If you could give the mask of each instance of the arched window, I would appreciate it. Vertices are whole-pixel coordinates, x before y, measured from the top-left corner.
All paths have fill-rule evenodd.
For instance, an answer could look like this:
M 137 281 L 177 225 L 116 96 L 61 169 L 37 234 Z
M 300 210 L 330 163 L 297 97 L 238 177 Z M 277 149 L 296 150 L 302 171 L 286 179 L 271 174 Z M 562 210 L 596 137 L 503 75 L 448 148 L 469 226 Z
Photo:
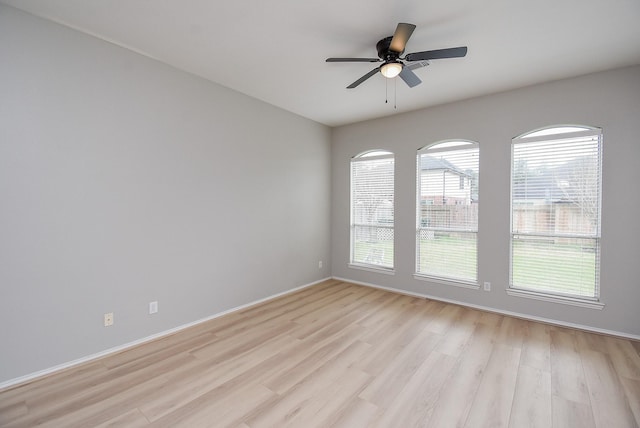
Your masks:
M 479 189 L 479 146 L 476 142 L 461 140 L 449 140 L 430 145 L 419 150 L 417 156 L 417 221 L 416 244 L 416 277 L 437 278 L 477 286 L 477 244 Z
M 599 300 L 601 178 L 602 134 L 600 129 L 586 126 L 555 126 L 527 133 L 512 139 L 511 189 L 511 225 L 510 290 L 516 294 L 529 294 L 535 297 L 550 296 L 571 302 Z
M 352 158 L 351 163 L 351 266 L 379 269 L 388 272 L 392 272 L 394 265 L 394 156 L 391 152 L 380 150 L 375 150 L 360 154 Z

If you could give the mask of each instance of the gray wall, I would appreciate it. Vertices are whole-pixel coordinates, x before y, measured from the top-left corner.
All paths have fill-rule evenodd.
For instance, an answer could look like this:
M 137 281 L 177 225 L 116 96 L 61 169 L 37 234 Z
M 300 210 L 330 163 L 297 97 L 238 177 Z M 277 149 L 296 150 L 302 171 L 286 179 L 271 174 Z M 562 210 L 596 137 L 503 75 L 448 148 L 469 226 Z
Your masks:
M 640 143 L 638 136 L 640 113 L 640 67 L 632 67 L 539 85 L 366 122 L 340 127 L 332 131 L 332 273 L 337 277 L 476 305 L 631 335 L 640 336 L 640 235 L 637 221 L 640 210 Z M 556 124 L 579 124 L 602 127 L 604 137 L 601 285 L 601 299 L 606 305 L 602 311 L 506 295 L 509 266 L 509 213 L 510 147 L 512 138 L 527 131 Z M 479 281 L 491 281 L 493 291 L 487 292 L 413 279 L 415 253 L 415 172 L 416 150 L 428 143 L 451 138 L 467 139 L 480 142 Z M 388 149 L 396 154 L 395 204 L 396 226 L 395 254 L 396 274 L 391 276 L 352 269 L 347 266 L 349 259 L 349 162 L 351 157 L 368 149 Z
M 105 42 L 0 5 L 0 349 L 0 383 L 93 354 L 330 276 L 330 130 L 323 126 Z M 115 326 L 106 329 L 101 323 L 104 312 L 115 312 Z M 149 301 L 159 301 L 159 314 L 147 315 Z M 324 269 L 318 269 L 318 260 L 324 260 Z

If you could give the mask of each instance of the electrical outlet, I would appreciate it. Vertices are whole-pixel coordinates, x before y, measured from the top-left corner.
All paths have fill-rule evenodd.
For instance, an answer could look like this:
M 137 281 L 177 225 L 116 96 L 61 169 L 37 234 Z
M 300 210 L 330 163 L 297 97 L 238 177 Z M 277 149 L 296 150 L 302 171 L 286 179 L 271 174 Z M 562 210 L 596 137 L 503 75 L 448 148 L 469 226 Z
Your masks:
M 156 301 L 154 301 L 149 303 L 149 314 L 154 314 L 158 312 L 158 302 Z
M 487 281 L 488 282 L 484 282 L 484 291 L 490 291 L 491 289 L 491 283 Z
M 320 270 L 323 266 L 323 262 L 321 259 L 318 263 L 318 267 Z
M 113 313 L 105 313 L 104 316 L 104 325 L 105 327 L 112 326 L 114 322 L 114 317 Z

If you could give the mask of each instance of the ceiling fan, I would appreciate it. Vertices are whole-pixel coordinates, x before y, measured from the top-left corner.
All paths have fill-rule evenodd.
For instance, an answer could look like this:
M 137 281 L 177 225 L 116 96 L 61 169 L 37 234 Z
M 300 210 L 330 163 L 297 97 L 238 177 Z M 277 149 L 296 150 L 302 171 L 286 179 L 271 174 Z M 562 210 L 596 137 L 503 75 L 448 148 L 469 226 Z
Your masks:
M 398 76 L 410 87 L 414 87 L 422 82 L 412 70 L 427 65 L 429 60 L 463 57 L 467 54 L 467 46 L 410 53 L 402 57 L 406 44 L 417 26 L 407 23 L 399 23 L 394 34 L 379 41 L 376 45 L 379 58 L 328 58 L 325 62 L 384 62 L 381 66 L 375 68 L 351 84 L 346 88 L 353 89 L 380 71 L 383 76 L 390 78 Z

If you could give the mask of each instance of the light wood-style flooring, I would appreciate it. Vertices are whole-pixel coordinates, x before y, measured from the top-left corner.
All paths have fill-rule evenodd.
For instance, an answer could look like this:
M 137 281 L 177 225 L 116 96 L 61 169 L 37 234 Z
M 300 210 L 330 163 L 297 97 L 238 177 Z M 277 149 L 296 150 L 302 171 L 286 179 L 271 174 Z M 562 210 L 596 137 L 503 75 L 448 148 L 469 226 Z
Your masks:
M 640 344 L 629 340 L 568 329 L 331 280 L 300 291 L 193 327 L 175 334 L 0 393 L 0 427 L 104 427 L 111 426 L 134 427 L 395 427 L 603 427 L 610 428 L 637 427 L 640 423 Z

